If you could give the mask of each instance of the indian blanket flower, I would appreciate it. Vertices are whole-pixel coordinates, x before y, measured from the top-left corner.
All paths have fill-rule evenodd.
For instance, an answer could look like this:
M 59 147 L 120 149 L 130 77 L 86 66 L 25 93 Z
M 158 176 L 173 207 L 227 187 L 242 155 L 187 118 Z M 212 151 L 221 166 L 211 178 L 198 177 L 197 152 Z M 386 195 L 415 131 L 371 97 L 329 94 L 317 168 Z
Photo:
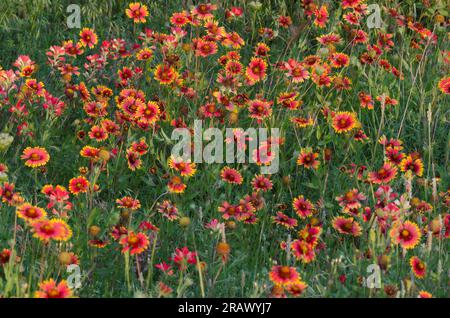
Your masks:
M 35 292 L 34 298 L 68 298 L 72 297 L 72 291 L 66 281 L 64 280 L 58 283 L 51 279 L 44 281 L 39 284 L 39 290 Z
M 246 75 L 250 80 L 252 82 L 257 82 L 265 79 L 266 75 L 267 68 L 267 64 L 265 60 L 261 58 L 257 57 L 253 57 L 250 62 L 246 69 Z
M 83 47 L 87 47 L 92 48 L 98 43 L 98 38 L 96 34 L 92 29 L 88 28 L 83 28 L 80 32 L 80 42 Z
M 221 170 L 221 174 L 220 175 L 223 181 L 233 184 L 242 184 L 243 180 L 242 175 L 235 169 L 234 169 L 227 166 Z
M 178 219 L 179 215 L 178 210 L 175 204 L 168 200 L 164 200 L 164 201 L 157 205 L 157 211 L 170 221 L 172 221 Z
M 58 219 L 50 219 L 52 220 L 44 219 L 34 221 L 30 224 L 34 233 L 33 236 L 43 241 L 47 242 L 51 239 L 57 241 L 66 241 L 70 239 L 72 235 L 72 231 L 68 224 L 64 220 Z
M 295 257 L 296 259 L 301 261 L 304 263 L 309 263 L 314 260 L 316 256 L 315 251 L 313 246 L 302 240 L 296 240 L 292 243 L 291 244 L 290 249 L 292 253 Z
M 294 199 L 292 205 L 294 210 L 297 214 L 297 215 L 303 219 L 312 215 L 314 210 L 314 206 L 307 198 L 306 200 L 302 194 Z
M 295 267 L 285 266 L 273 266 L 269 274 L 269 277 L 271 281 L 275 284 L 285 286 L 296 282 L 300 280 L 300 276 Z
M 157 81 L 161 84 L 164 85 L 168 85 L 172 83 L 177 79 L 179 75 L 177 71 L 171 66 L 163 64 L 159 64 L 156 68 L 154 72 L 154 76 Z
M 419 229 L 418 225 L 410 221 L 403 222 L 396 222 L 392 227 L 389 233 L 393 243 L 398 244 L 402 247 L 406 249 L 412 249 L 419 244 L 420 240 L 422 236 L 421 230 Z
M 45 218 L 47 214 L 45 210 L 39 207 L 35 206 L 32 205 L 28 203 L 25 203 L 16 208 L 16 212 L 18 217 L 23 219 L 28 222 L 31 222 L 39 220 Z
M 344 211 L 348 211 L 352 209 L 357 209 L 361 207 L 361 202 L 366 200 L 366 196 L 362 193 L 360 193 L 358 189 L 354 188 L 343 195 L 338 197 L 336 197 L 336 199 L 339 203 L 340 206 L 344 208 Z
M 387 162 L 383 164 L 383 165 L 379 170 L 371 172 L 369 172 L 368 177 L 368 181 L 375 184 L 381 184 L 388 183 L 394 179 L 396 177 L 398 168 Z
M 426 264 L 416 256 L 412 256 L 409 261 L 411 268 L 412 271 L 417 278 L 422 279 L 425 277 L 426 273 Z
M 279 210 L 276 214 L 276 216 L 272 216 L 273 223 L 284 226 L 285 227 L 289 229 L 291 229 L 297 226 L 298 225 L 298 221 L 296 219 L 292 218 L 291 218 L 282 212 L 280 211 Z
M 137 152 L 132 149 L 127 149 L 126 154 L 127 161 L 129 169 L 133 171 L 142 167 L 142 164 L 141 155 Z
M 170 193 L 183 193 L 185 190 L 187 186 L 183 183 L 182 179 L 178 176 L 173 176 L 169 181 L 167 186 Z
M 88 192 L 90 185 L 89 181 L 83 176 L 80 176 L 70 179 L 69 184 L 69 190 L 72 194 L 77 195 L 80 193 L 84 193 Z
M 356 237 L 361 235 L 362 233 L 361 227 L 357 221 L 356 221 L 352 218 L 339 217 L 335 217 L 333 220 L 333 228 L 334 228 L 340 233 L 354 236 Z
M 419 290 L 418 298 L 433 298 L 432 294 L 426 291 L 422 290 L 420 292 Z
M 172 169 L 176 170 L 177 171 L 184 177 L 190 177 L 194 175 L 196 171 L 196 167 L 195 163 L 185 162 L 182 159 L 171 156 L 168 161 L 168 166 Z
M 125 11 L 128 18 L 133 19 L 134 24 L 135 23 L 144 23 L 146 22 L 146 18 L 149 14 L 147 7 L 147 6 L 140 3 L 130 3 L 128 8 Z
M 145 104 L 146 103 L 141 103 L 138 107 L 135 116 L 138 120 L 140 122 L 150 125 L 154 124 L 158 119 L 159 116 L 161 112 L 157 103 L 152 101 L 150 101 Z
M 438 84 L 438 88 L 440 89 L 442 93 L 447 94 L 447 95 L 450 94 L 450 77 L 446 77 L 446 78 L 441 79 Z
M 316 17 L 314 21 L 314 25 L 318 26 L 319 28 L 323 28 L 325 27 L 329 17 L 329 14 L 326 5 L 322 5 L 320 8 L 315 10 L 314 14 Z
M 140 201 L 129 196 L 125 196 L 125 197 L 116 200 L 116 202 L 119 208 L 127 209 L 132 210 L 136 210 L 140 208 L 141 206 L 141 205 Z
M 416 158 L 414 159 L 411 155 L 407 155 L 400 163 L 400 170 L 403 172 L 411 171 L 416 176 L 420 177 L 424 174 L 423 173 L 424 168 L 422 160 L 420 158 Z
M 46 165 L 50 158 L 50 156 L 46 150 L 45 148 L 39 147 L 28 147 L 26 148 L 25 148 L 21 157 L 22 160 L 26 160 L 24 164 L 28 167 L 35 168 L 40 167 Z
M 261 191 L 266 192 L 272 189 L 273 184 L 272 183 L 270 179 L 271 178 L 266 177 L 263 175 L 256 175 L 253 179 L 251 183 L 254 190 L 255 191 Z
M 337 112 L 332 119 L 332 126 L 334 130 L 338 133 L 341 133 L 348 132 L 355 128 L 359 127 L 359 123 L 356 116 L 356 113 L 350 112 Z
M 297 159 L 297 164 L 304 167 L 308 169 L 313 169 L 315 170 L 319 168 L 320 162 L 320 161 L 316 159 L 320 156 L 319 155 L 318 153 L 313 152 L 312 148 L 308 147 L 306 148 L 302 148 L 299 155 Z
M 132 232 L 134 231 L 129 231 L 127 235 L 122 236 L 122 237 L 119 242 L 122 247 L 122 253 L 129 251 L 130 255 L 132 255 L 139 254 L 143 252 L 148 248 L 149 244 L 149 240 L 146 234 L 141 232 L 137 233 Z
M 293 83 L 301 83 L 308 79 L 310 75 L 308 71 L 304 66 L 303 64 L 293 59 L 288 59 L 288 60 L 284 65 L 284 66 L 287 71 L 287 77 L 291 79 Z

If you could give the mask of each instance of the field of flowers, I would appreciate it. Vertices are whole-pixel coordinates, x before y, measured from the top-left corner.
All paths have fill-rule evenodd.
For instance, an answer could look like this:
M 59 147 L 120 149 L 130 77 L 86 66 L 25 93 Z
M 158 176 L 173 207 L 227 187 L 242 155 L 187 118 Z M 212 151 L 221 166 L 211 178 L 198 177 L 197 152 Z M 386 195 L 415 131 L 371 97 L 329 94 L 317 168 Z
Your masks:
M 0 297 L 400 297 L 448 297 L 450 271 L 448 258 L 450 229 L 449 126 L 450 85 L 449 8 L 445 1 L 290 0 L 230 1 L 98 1 L 67 7 L 72 1 L 5 1 L 0 6 L 0 235 Z M 246 158 L 207 163 L 174 155 L 174 131 L 194 131 L 195 122 L 201 120 L 203 130 L 191 136 L 199 139 L 207 128 L 217 128 L 215 153 L 229 145 L 246 152 Z M 245 134 L 252 128 L 268 129 L 267 141 Z M 210 140 L 204 135 L 202 150 L 196 145 L 190 152 L 207 151 Z M 263 169 L 273 164 L 273 172 Z

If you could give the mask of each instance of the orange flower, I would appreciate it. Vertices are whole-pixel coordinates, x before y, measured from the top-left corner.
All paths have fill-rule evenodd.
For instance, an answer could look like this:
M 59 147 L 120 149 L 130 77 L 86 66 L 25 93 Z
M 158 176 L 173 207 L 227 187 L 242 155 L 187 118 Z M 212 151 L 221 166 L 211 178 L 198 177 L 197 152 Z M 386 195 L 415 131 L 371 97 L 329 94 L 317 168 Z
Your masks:
M 303 219 L 307 217 L 311 216 L 314 210 L 314 206 L 309 200 L 305 199 L 303 195 L 299 196 L 293 200 L 293 208 L 297 215 Z
M 400 170 L 403 172 L 411 171 L 413 173 L 417 176 L 421 177 L 423 174 L 424 167 L 421 158 L 413 159 L 411 155 L 407 155 L 400 163 Z
M 72 178 L 69 182 L 69 189 L 72 194 L 77 195 L 80 193 L 85 193 L 88 191 L 90 184 L 88 180 L 84 177 L 83 176 L 79 176 L 75 178 Z
M 394 224 L 390 232 L 390 236 L 394 244 L 400 244 L 403 248 L 408 249 L 413 249 L 420 241 L 422 234 L 418 226 L 414 223 L 409 221 L 405 221 L 404 223 L 398 222 Z
M 167 85 L 173 83 L 179 76 L 179 75 L 175 70 L 174 68 L 168 65 L 161 64 L 159 65 L 158 65 L 154 73 L 155 78 L 159 83 L 163 85 Z
M 235 184 L 242 184 L 243 180 L 243 179 L 240 173 L 235 169 L 234 169 L 227 166 L 223 168 L 221 172 L 221 176 L 222 180 L 228 183 Z
M 249 65 L 246 69 L 246 75 L 252 83 L 253 82 L 257 82 L 262 80 L 266 77 L 267 63 L 261 58 L 257 57 L 253 57 L 251 60 Z
M 316 255 L 315 254 L 314 247 L 306 242 L 301 240 L 295 240 L 291 245 L 291 250 L 296 259 L 301 261 L 304 263 L 309 263 L 314 260 Z
M 29 167 L 34 168 L 46 165 L 50 158 L 50 156 L 46 150 L 44 148 L 40 147 L 27 147 L 26 150 L 25 148 L 21 157 L 22 160 L 26 160 L 25 165 Z
M 450 77 L 445 77 L 447 78 L 443 78 L 439 81 L 438 86 L 442 93 L 446 94 L 450 94 Z
M 126 251 L 130 251 L 130 255 L 140 254 L 141 253 L 147 249 L 149 245 L 149 240 L 147 236 L 143 233 L 139 233 L 135 234 L 133 231 L 129 231 L 127 235 L 122 236 L 119 243 L 123 246 L 122 251 L 122 253 L 125 253 Z
M 379 170 L 373 172 L 369 172 L 368 177 L 368 181 L 375 184 L 388 183 L 396 177 L 397 172 L 397 168 L 387 161 Z
M 181 178 L 177 176 L 173 176 L 168 183 L 168 186 L 169 192 L 174 193 L 183 193 L 187 186 L 183 183 Z
M 300 276 L 297 271 L 295 267 L 283 266 L 273 266 L 270 273 L 269 272 L 269 277 L 272 282 L 277 285 L 283 285 L 285 286 L 299 281 L 300 280 Z
M 171 156 L 168 161 L 168 164 L 170 168 L 180 172 L 181 176 L 186 177 L 190 177 L 194 175 L 196 171 L 196 167 L 195 163 L 184 162 L 180 159 L 179 158 L 175 158 Z
M 329 17 L 328 11 L 326 5 L 322 5 L 318 10 L 316 9 L 314 13 L 316 17 L 314 21 L 314 25 L 318 26 L 319 28 L 323 28 L 325 27 Z
M 72 292 L 65 280 L 62 280 L 58 285 L 53 279 L 49 279 L 39 284 L 39 290 L 35 292 L 35 298 L 68 298 L 72 297 Z
M 72 231 L 68 224 L 64 220 L 58 219 L 50 219 L 52 220 L 45 219 L 35 221 L 31 223 L 32 228 L 34 233 L 32 236 L 38 238 L 43 241 L 49 241 L 50 239 L 58 241 L 66 241 L 72 237 Z
M 135 116 L 138 120 L 139 122 L 144 123 L 150 125 L 154 124 L 158 119 L 160 114 L 160 110 L 158 105 L 156 102 L 150 101 L 147 104 L 143 103 L 140 104 L 137 109 Z
M 127 16 L 132 19 L 134 23 L 145 23 L 146 21 L 145 16 L 146 18 L 149 14 L 148 10 L 146 5 L 142 5 L 141 3 L 130 3 L 129 7 L 125 11 Z
M 135 171 L 136 169 L 140 169 L 142 165 L 142 162 L 140 154 L 132 149 L 128 149 L 126 153 L 127 163 L 128 161 L 128 166 L 130 170 Z
M 426 264 L 422 261 L 416 256 L 414 256 L 410 258 L 410 263 L 411 269 L 416 277 L 420 279 L 424 278 L 426 273 Z
M 80 42 L 83 47 L 87 47 L 92 48 L 98 43 L 98 38 L 96 34 L 92 29 L 88 28 L 83 28 L 80 32 Z
M 135 210 L 139 209 L 141 206 L 140 201 L 129 196 L 125 196 L 125 197 L 116 200 L 116 204 L 117 203 L 119 208 L 123 208 L 126 209 Z
M 319 157 L 319 153 L 314 153 L 310 147 L 306 148 L 302 148 L 297 160 L 297 164 L 301 166 L 303 166 L 308 169 L 313 169 L 315 170 L 319 168 L 320 162 L 320 161 L 316 159 Z
M 337 133 L 341 133 L 350 131 L 355 128 L 359 127 L 359 123 L 356 117 L 356 113 L 350 112 L 337 112 L 334 116 L 332 120 L 332 125 L 334 129 Z
M 153 51 L 151 49 L 147 48 L 142 48 L 144 49 L 139 50 L 136 55 L 137 60 L 141 61 L 145 61 L 148 60 L 153 57 Z
M 35 206 L 32 205 L 28 203 L 25 203 L 16 208 L 16 212 L 18 217 L 23 219 L 28 222 L 36 221 L 45 218 L 47 214 L 45 210 L 39 207 Z
M 109 135 L 107 131 L 102 127 L 97 125 L 93 125 L 95 126 L 92 126 L 90 131 L 89 134 L 88 134 L 91 139 L 94 139 L 99 142 L 108 139 Z
M 426 291 L 422 290 L 420 292 L 419 290 L 418 298 L 433 298 L 432 294 Z
M 339 233 L 351 235 L 356 237 L 361 235 L 362 231 L 361 232 L 361 227 L 358 222 L 354 221 L 354 219 L 352 218 L 336 217 L 333 220 L 333 226 Z

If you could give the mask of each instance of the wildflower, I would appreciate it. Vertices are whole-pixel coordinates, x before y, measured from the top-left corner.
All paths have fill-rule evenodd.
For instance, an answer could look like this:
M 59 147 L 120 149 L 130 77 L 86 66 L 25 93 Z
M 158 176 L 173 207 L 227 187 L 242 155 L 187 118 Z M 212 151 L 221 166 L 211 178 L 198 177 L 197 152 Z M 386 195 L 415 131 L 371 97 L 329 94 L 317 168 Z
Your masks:
M 333 228 L 335 228 L 339 233 L 351 235 L 356 237 L 361 235 L 362 231 L 361 232 L 361 227 L 358 222 L 356 222 L 353 218 L 335 217 L 333 220 Z
M 438 84 L 438 86 L 442 93 L 446 94 L 450 94 L 450 77 L 446 77 L 446 78 L 441 79 Z
M 339 203 L 340 206 L 344 208 L 344 211 L 348 211 L 352 209 L 357 209 L 361 207 L 361 201 L 362 201 L 366 200 L 366 196 L 362 193 L 361 192 L 360 194 L 358 189 L 354 188 L 342 196 L 338 197 L 336 197 L 336 199 Z
M 168 65 L 161 64 L 156 67 L 154 74 L 155 79 L 161 84 L 163 85 L 167 85 L 172 83 L 177 79 L 179 75 L 174 68 Z
M 127 163 L 128 161 L 128 166 L 130 170 L 135 171 L 136 169 L 140 169 L 142 165 L 142 162 L 140 154 L 132 149 L 128 149 L 126 153 Z
M 293 218 L 288 217 L 287 215 L 280 211 L 278 211 L 275 216 L 272 217 L 274 223 L 281 225 L 289 229 L 291 229 L 297 226 L 298 224 L 297 220 Z
M 303 195 L 299 196 L 293 200 L 293 208 L 297 215 L 303 219 L 312 215 L 314 210 L 314 206 L 313 205 L 309 200 L 305 199 Z
M 72 178 L 69 182 L 69 190 L 72 194 L 77 195 L 80 193 L 85 193 L 88 191 L 90 184 L 88 180 L 84 177 L 83 176 L 79 176 L 75 178 Z
M 265 192 L 271 190 L 273 185 L 269 178 L 262 175 L 257 175 L 253 178 L 252 182 L 252 186 L 255 192 L 256 191 L 260 191 L 258 190 Z
M 178 267 L 181 271 L 185 271 L 187 269 L 187 265 L 190 264 L 196 265 L 197 261 L 197 253 L 194 251 L 189 251 L 188 247 L 186 247 L 180 248 L 176 248 L 175 252 L 173 254 L 172 259 L 173 261 Z
M 196 167 L 195 163 L 183 162 L 181 159 L 175 158 L 171 156 L 168 161 L 168 165 L 170 168 L 180 172 L 181 176 L 186 177 L 190 177 L 194 175 L 196 171 Z
M 38 147 L 29 147 L 25 148 L 21 157 L 22 160 L 26 160 L 24 164 L 28 167 L 35 168 L 40 167 L 46 165 L 50 158 L 50 156 L 46 150 L 44 149 L 46 148 Z
M 356 113 L 346 112 L 337 112 L 334 116 L 332 120 L 332 125 L 334 129 L 337 133 L 341 133 L 350 131 L 355 128 L 358 127 L 359 123 L 356 117 Z
M 387 162 L 383 164 L 383 165 L 379 170 L 372 172 L 371 171 L 368 175 L 368 181 L 375 184 L 388 183 L 396 177 L 397 172 L 397 168 L 388 162 Z
M 314 153 L 311 148 L 307 147 L 309 148 L 302 148 L 297 160 L 297 164 L 301 166 L 303 166 L 308 169 L 314 169 L 314 170 L 318 169 L 319 165 L 320 165 L 320 161 L 318 160 L 317 159 L 319 155 L 318 153 Z
M 426 291 L 422 290 L 420 292 L 419 290 L 418 298 L 433 298 L 432 294 Z
M 157 206 L 157 211 L 163 215 L 165 217 L 171 221 L 172 221 L 178 218 L 178 210 L 176 206 L 171 202 L 167 200 L 165 200 Z
M 411 171 L 415 176 L 421 177 L 423 173 L 424 168 L 423 167 L 423 163 L 421 159 L 420 158 L 414 159 L 413 159 L 411 155 L 407 155 L 400 163 L 400 170 L 403 172 Z
M 92 48 L 98 43 L 98 38 L 96 34 L 92 29 L 88 28 L 83 28 L 80 32 L 80 42 L 83 47 L 87 47 Z
M 313 12 L 316 17 L 314 21 L 314 25 L 318 26 L 319 28 L 323 28 L 325 27 L 329 17 L 328 11 L 326 5 L 323 5 L 319 8 L 321 9 L 317 9 Z
M 168 183 L 167 187 L 168 187 L 169 192 L 174 193 L 183 193 L 187 186 L 183 183 L 181 178 L 177 176 L 173 176 Z
M 242 184 L 243 180 L 242 176 L 241 175 L 237 170 L 226 166 L 226 167 L 223 168 L 220 175 L 223 181 L 233 184 Z
M 315 259 L 316 255 L 313 246 L 304 241 L 300 240 L 296 240 L 292 243 L 291 244 L 290 249 L 295 257 L 296 257 L 296 259 L 301 261 L 304 263 L 309 263 Z
M 50 239 L 58 241 L 66 241 L 72 237 L 72 231 L 68 224 L 64 220 L 58 219 L 50 219 L 52 220 L 44 219 L 41 220 L 33 221 L 31 224 L 34 233 L 33 236 L 43 241 L 49 241 Z
M 299 281 L 300 280 L 300 276 L 295 267 L 283 266 L 273 266 L 269 274 L 270 280 L 275 284 L 285 286 Z
M 16 208 L 16 212 L 18 217 L 23 219 L 28 222 L 31 222 L 45 218 L 47 214 L 45 210 L 36 206 L 34 206 L 28 203 L 25 203 Z
M 133 19 L 134 24 L 135 23 L 145 23 L 146 21 L 145 17 L 146 18 L 149 14 L 148 10 L 146 5 L 142 5 L 141 3 L 130 3 L 128 8 L 125 11 L 128 18 Z
M 68 298 L 72 297 L 72 291 L 65 280 L 63 280 L 57 284 L 53 279 L 49 279 L 49 280 L 44 281 L 39 284 L 39 290 L 35 292 L 35 298 Z
M 117 203 L 119 208 L 122 208 L 132 210 L 136 210 L 140 208 L 141 206 L 140 201 L 129 196 L 125 196 L 125 197 L 116 200 L 116 204 Z
M 257 82 L 265 79 L 266 76 L 267 64 L 262 58 L 257 57 L 253 57 L 250 62 L 250 63 L 246 69 L 246 76 L 253 82 Z
M 129 251 L 131 256 L 132 255 L 139 254 L 143 252 L 148 248 L 149 244 L 149 240 L 146 234 L 142 233 L 143 232 L 135 233 L 133 231 L 129 231 L 127 235 L 122 236 L 122 237 L 119 242 L 122 246 L 122 253 Z
M 411 249 L 415 247 L 420 241 L 422 234 L 418 226 L 414 223 L 409 221 L 399 222 L 395 223 L 389 233 L 392 240 L 394 244 L 400 244 L 403 248 L 407 249 Z
M 426 273 L 426 266 L 424 262 L 420 260 L 417 256 L 414 256 L 410 258 L 410 263 L 411 269 L 416 277 L 420 279 L 424 278 Z
M 158 119 L 161 112 L 157 103 L 152 101 L 150 101 L 146 104 L 144 103 L 140 103 L 136 111 L 135 116 L 138 120 L 140 122 L 150 125 L 154 124 Z

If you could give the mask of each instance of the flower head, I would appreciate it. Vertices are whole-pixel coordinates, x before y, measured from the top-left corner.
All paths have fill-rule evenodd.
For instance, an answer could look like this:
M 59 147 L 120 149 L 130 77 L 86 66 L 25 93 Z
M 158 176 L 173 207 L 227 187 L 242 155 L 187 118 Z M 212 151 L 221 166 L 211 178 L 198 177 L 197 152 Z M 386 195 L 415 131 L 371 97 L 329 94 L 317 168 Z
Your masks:
M 46 150 L 44 149 L 46 148 L 38 147 L 27 147 L 23 152 L 21 159 L 26 160 L 25 165 L 32 168 L 35 168 L 46 165 L 50 158 L 50 156 Z

